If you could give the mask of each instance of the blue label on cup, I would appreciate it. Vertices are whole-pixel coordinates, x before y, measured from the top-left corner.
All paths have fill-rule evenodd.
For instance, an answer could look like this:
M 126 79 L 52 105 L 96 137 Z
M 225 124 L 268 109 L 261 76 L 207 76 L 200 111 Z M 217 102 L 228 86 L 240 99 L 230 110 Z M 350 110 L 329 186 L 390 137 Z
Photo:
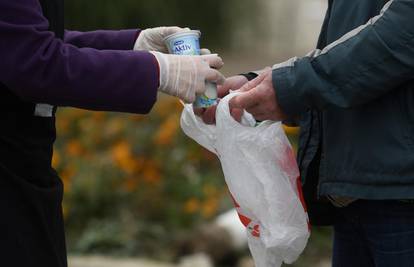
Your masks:
M 199 108 L 207 108 L 213 106 L 217 104 L 217 99 L 212 99 L 207 97 L 206 95 L 202 94 L 203 95 L 198 95 L 195 102 L 193 103 L 194 107 Z

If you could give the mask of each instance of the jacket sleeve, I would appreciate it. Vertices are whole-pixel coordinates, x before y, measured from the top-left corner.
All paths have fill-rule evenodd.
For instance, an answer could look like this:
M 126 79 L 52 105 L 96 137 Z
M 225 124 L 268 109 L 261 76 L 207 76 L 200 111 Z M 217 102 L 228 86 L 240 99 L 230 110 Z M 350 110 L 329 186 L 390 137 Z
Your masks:
M 61 106 L 71 106 L 96 110 L 118 111 L 136 113 L 148 113 L 156 100 L 157 89 L 159 85 L 158 63 L 152 54 L 145 52 L 129 51 L 99 50 L 91 48 L 79 48 L 56 38 L 52 32 L 48 31 L 48 22 L 42 13 L 38 0 L 22 0 L 16 1 L 0 0 L 0 82 L 4 84 L 13 92 L 24 100 L 36 103 L 43 103 Z
M 64 39 L 65 43 L 68 43 L 76 46 L 80 48 L 88 47 L 93 48 L 100 50 L 132 50 L 134 46 L 136 40 L 141 30 L 134 29 L 136 30 L 121 30 L 117 31 L 107 30 L 102 30 L 85 32 L 73 31 L 65 31 L 65 35 Z
M 414 78 L 414 0 L 392 0 L 386 4 L 380 15 L 371 19 L 368 23 L 350 32 L 337 41 L 328 46 L 321 51 L 315 50 L 305 57 L 300 59 L 295 58 L 281 64 L 275 65 L 273 71 L 273 83 L 279 104 L 284 112 L 291 116 L 299 115 L 309 109 L 325 110 L 332 107 L 343 108 L 350 108 L 367 103 L 397 88 L 402 84 Z

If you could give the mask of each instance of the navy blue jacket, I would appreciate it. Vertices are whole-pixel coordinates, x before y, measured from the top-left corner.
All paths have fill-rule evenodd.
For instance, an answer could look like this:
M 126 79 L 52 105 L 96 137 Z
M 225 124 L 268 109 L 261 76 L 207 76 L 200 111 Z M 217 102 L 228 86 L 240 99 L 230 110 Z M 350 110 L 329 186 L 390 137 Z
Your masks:
M 292 117 L 300 117 L 301 132 L 298 158 L 307 198 L 312 218 L 322 210 L 331 212 L 331 208 L 315 200 L 327 195 L 352 197 L 362 199 L 414 199 L 414 0 L 330 0 L 327 14 L 324 22 L 317 49 L 305 57 L 292 59 L 284 63 L 275 65 L 273 71 L 273 81 L 278 101 L 285 112 Z

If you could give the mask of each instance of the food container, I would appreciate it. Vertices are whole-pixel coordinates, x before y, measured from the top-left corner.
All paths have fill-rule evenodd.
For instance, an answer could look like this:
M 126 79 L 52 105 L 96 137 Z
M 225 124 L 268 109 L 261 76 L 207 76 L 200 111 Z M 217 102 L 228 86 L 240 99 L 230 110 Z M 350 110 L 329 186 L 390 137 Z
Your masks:
M 164 39 L 165 43 L 168 49 L 170 54 L 181 55 L 200 55 L 200 45 L 199 40 L 201 35 L 200 31 L 193 31 L 188 31 L 176 33 L 169 36 Z M 206 82 L 206 89 L 205 93 L 196 96 L 195 102 L 193 103 L 194 107 L 201 108 L 206 108 L 217 104 L 217 87 L 215 83 Z
M 170 54 L 181 55 L 200 55 L 200 47 L 199 40 L 201 35 L 200 31 L 192 31 L 188 31 L 176 33 L 168 36 L 164 39 Z

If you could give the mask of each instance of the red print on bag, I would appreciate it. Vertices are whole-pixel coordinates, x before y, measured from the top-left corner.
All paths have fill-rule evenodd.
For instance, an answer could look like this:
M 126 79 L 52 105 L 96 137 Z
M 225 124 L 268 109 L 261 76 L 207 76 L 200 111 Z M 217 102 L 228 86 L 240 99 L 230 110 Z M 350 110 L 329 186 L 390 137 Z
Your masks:
M 284 157 L 280 160 L 279 165 L 281 168 L 287 175 L 292 174 L 293 169 L 294 170 L 298 170 L 297 161 L 296 162 L 296 157 L 293 150 L 290 146 L 286 145 L 285 144 L 284 150 L 285 154 L 284 152 L 285 157 Z M 308 213 L 307 208 L 303 194 L 300 174 L 298 172 L 296 179 L 296 184 L 298 196 L 300 200 L 305 213 Z M 308 229 L 311 230 L 311 226 L 309 220 L 307 221 L 308 225 Z
M 252 236 L 259 238 L 260 236 L 260 225 L 256 222 L 252 220 L 252 219 L 245 215 L 242 214 L 244 213 L 242 210 L 240 206 L 231 194 L 230 192 L 230 195 L 232 199 L 239 217 L 242 223 L 248 230 Z
M 256 222 L 251 219 L 250 216 L 246 215 L 240 206 L 230 192 L 230 195 L 234 204 L 240 220 L 242 223 L 248 230 L 252 236 L 259 238 L 260 236 L 260 225 Z M 295 155 L 293 150 L 290 146 L 286 145 L 284 148 L 284 152 L 285 157 L 284 157 L 278 162 L 283 172 L 284 172 L 288 175 L 293 173 L 291 172 L 298 169 Z M 296 181 L 297 193 L 305 213 L 307 213 L 307 209 L 303 194 L 301 180 L 300 176 L 297 176 Z M 308 219 L 308 228 L 310 232 L 311 226 Z

